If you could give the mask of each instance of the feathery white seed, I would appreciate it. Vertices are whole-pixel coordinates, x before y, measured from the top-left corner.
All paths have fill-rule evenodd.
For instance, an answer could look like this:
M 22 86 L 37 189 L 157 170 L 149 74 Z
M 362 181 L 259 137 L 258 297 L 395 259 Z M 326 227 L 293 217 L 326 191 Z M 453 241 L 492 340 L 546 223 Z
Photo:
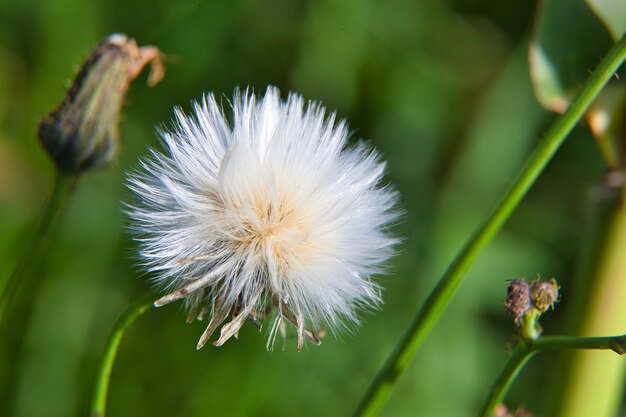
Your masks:
M 398 196 L 382 183 L 385 167 L 377 152 L 361 142 L 349 147 L 347 124 L 315 103 L 306 104 L 301 96 L 292 93 L 286 102 L 281 101 L 277 88 L 269 87 L 264 97 L 258 98 L 252 93 L 235 93 L 232 105 L 233 119 L 231 126 L 212 94 L 194 105 L 194 116 L 187 116 L 177 108 L 174 130 L 161 133 L 166 149 L 165 154 L 152 150 L 151 157 L 144 159 L 139 170 L 129 176 L 128 185 L 138 196 L 138 203 L 130 207 L 131 229 L 137 233 L 143 265 L 154 274 L 156 282 L 172 292 L 156 302 L 157 307 L 184 297 L 193 317 L 209 312 L 212 319 L 197 347 L 201 347 L 230 314 L 231 322 L 223 326 L 217 346 L 236 335 L 247 317 L 255 321 L 271 310 L 276 310 L 275 323 L 271 326 L 269 348 L 285 323 L 292 323 L 298 334 L 298 349 L 302 348 L 304 337 L 319 344 L 318 335 L 305 327 L 305 321 L 315 329 L 324 324 L 333 329 L 357 321 L 356 311 L 359 306 L 375 306 L 380 303 L 379 286 L 371 280 L 372 275 L 381 272 L 397 241 L 387 230 L 397 216 L 394 207 Z

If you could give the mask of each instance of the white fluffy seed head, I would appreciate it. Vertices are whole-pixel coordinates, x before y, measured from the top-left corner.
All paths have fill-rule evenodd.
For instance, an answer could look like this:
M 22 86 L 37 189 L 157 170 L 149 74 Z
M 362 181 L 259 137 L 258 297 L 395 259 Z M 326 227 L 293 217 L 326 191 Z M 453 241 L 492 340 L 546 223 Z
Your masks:
M 236 92 L 232 104 L 233 116 L 230 124 L 212 94 L 194 105 L 194 116 L 187 116 L 178 108 L 174 130 L 162 133 L 166 153 L 155 151 L 127 181 L 140 201 L 129 209 L 133 230 L 138 233 L 143 264 L 154 273 L 156 282 L 173 292 L 159 301 L 159 305 L 184 297 L 194 317 L 198 308 L 209 310 L 213 321 L 203 336 L 204 342 L 229 313 L 233 321 L 223 327 L 219 345 L 237 332 L 246 318 L 255 319 L 274 307 L 277 312 L 272 334 L 286 321 L 298 328 L 299 348 L 306 332 L 305 321 L 313 326 L 326 325 L 332 329 L 358 321 L 355 312 L 359 306 L 376 306 L 380 302 L 379 289 L 370 277 L 382 271 L 384 262 L 392 255 L 396 241 L 387 230 L 396 217 L 396 194 L 381 183 L 385 167 L 376 151 L 361 142 L 349 146 L 347 125 L 315 103 L 305 104 L 302 96 L 291 94 L 286 102 L 281 100 L 277 89 L 270 87 L 262 98 Z

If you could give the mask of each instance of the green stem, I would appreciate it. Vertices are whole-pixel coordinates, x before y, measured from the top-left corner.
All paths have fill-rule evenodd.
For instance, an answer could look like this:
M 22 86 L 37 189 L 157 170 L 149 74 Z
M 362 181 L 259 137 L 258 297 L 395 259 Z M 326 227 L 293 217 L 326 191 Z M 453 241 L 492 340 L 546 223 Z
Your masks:
M 33 300 L 36 299 L 41 282 L 41 266 L 46 261 L 47 246 L 64 209 L 74 190 L 79 178 L 78 174 L 74 175 L 61 173 L 57 173 L 49 196 L 29 238 L 13 271 L 9 277 L 0 295 L 0 332 L 3 343 L 2 360 L 5 364 L 0 380 L 0 414 L 9 416 L 14 405 L 17 386 L 15 382 L 18 378 L 20 365 L 22 364 L 21 354 L 25 339 L 24 335 L 33 309 Z
M 53 184 L 53 188 L 49 198 L 36 224 L 35 229 L 30 237 L 24 250 L 13 271 L 9 277 L 0 295 L 0 323 L 2 323 L 8 311 L 16 301 L 20 287 L 27 287 L 31 286 L 35 277 L 28 273 L 28 269 L 33 267 L 34 260 L 41 245 L 54 223 L 60 216 L 75 187 L 78 180 L 78 175 L 73 175 L 61 173 L 57 173 Z
M 622 184 L 614 184 L 602 186 L 589 206 L 594 211 L 581 256 L 574 282 L 569 285 L 572 290 L 568 296 L 568 303 L 573 309 L 568 316 L 568 321 L 573 325 L 571 331 L 578 336 L 588 336 L 623 332 L 626 328 L 626 282 L 625 278 L 626 264 L 626 190 Z M 549 414 L 560 417 L 613 417 L 619 414 L 619 409 L 623 402 L 626 377 L 626 361 L 613 355 L 598 355 L 585 351 L 577 351 L 565 358 L 552 386 L 552 392 L 547 395 L 554 407 Z
M 135 320 L 152 306 L 156 297 L 152 292 L 138 299 L 134 303 L 129 306 L 116 322 L 107 342 L 103 357 L 99 367 L 98 374 L 95 382 L 93 395 L 91 405 L 91 417 L 104 417 L 105 415 L 107 397 L 111 374 L 119 346 L 126 330 Z
M 523 367 L 533 355 L 541 350 L 552 349 L 600 349 L 605 350 L 609 349 L 614 351 L 620 355 L 626 353 L 626 335 L 611 337 L 578 337 L 556 336 L 541 337 L 533 341 L 524 340 L 519 343 L 505 367 L 493 387 L 489 398 L 482 412 L 482 417 L 493 417 L 497 405 L 502 402 L 504 396 Z
M 398 379 L 407 367 L 410 361 L 447 307 L 463 280 L 465 272 L 469 269 L 477 256 L 493 238 L 510 216 L 569 133 L 574 128 L 603 87 L 614 75 L 626 57 L 626 33 L 607 54 L 585 83 L 565 113 L 558 118 L 531 155 L 515 181 L 506 193 L 498 206 L 485 223 L 476 232 L 451 264 L 427 299 L 397 347 L 375 379 L 362 400 L 354 416 L 375 416 L 379 414 L 390 395 Z

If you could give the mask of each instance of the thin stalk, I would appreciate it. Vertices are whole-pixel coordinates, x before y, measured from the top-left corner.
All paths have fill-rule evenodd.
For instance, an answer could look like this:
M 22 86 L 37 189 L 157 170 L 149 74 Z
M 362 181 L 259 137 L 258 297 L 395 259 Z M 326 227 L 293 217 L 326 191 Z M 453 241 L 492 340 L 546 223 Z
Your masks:
M 483 409 L 482 413 L 482 417 L 493 417 L 497 406 L 503 399 L 515 379 L 523 367 L 534 354 L 542 350 L 553 349 L 588 349 L 605 350 L 609 349 L 614 351 L 620 355 L 626 353 L 626 335 L 610 337 L 579 337 L 557 336 L 540 337 L 533 341 L 524 340 L 519 343 L 492 389 L 490 396 Z
M 90 417 L 105 417 L 106 405 L 111 374 L 118 350 L 123 337 L 128 327 L 134 323 L 136 319 L 151 307 L 156 299 L 155 295 L 151 292 L 138 299 L 128 307 L 116 322 L 107 342 L 101 362 L 98 369 L 98 372 L 94 386 L 94 390 L 91 405 Z
M 510 216 L 570 132 L 574 128 L 603 87 L 614 75 L 626 57 L 626 33 L 607 54 L 585 83 L 565 113 L 558 118 L 532 153 L 515 181 L 508 190 L 495 210 L 483 225 L 477 230 L 451 264 L 427 299 L 410 326 L 407 332 L 375 379 L 362 400 L 354 416 L 376 416 L 382 410 L 398 379 L 406 369 L 410 361 L 416 352 L 441 316 L 462 282 L 466 271 L 470 268 L 477 256 L 488 244 Z
M 68 201 L 71 197 L 79 179 L 78 174 L 57 173 L 53 183 L 52 189 L 32 232 L 19 258 L 0 295 L 0 333 L 4 348 L 0 362 L 4 364 L 0 381 L 0 414 L 10 414 L 14 404 L 17 386 L 16 381 L 19 374 L 19 368 L 22 363 L 20 356 L 25 340 L 24 334 L 30 319 L 33 308 L 32 301 L 37 298 L 38 289 L 41 282 L 41 268 L 46 258 L 46 249 L 56 226 Z
M 78 180 L 78 175 L 74 175 L 62 173 L 57 173 L 53 185 L 52 191 L 35 226 L 35 229 L 28 241 L 24 250 L 13 271 L 9 277 L 0 295 L 0 324 L 4 320 L 7 312 L 16 301 L 20 287 L 31 285 L 35 277 L 28 273 L 28 269 L 33 268 L 33 263 L 37 263 L 37 253 L 42 243 L 52 227 L 55 221 L 59 218 L 61 213 L 72 193 Z

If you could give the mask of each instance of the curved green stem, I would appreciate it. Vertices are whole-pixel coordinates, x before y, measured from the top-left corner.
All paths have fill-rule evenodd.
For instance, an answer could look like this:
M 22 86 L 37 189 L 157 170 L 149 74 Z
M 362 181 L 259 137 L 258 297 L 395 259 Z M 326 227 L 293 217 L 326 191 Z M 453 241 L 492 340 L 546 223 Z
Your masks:
M 59 218 L 61 213 L 73 191 L 79 178 L 77 173 L 76 175 L 61 173 L 57 173 L 56 177 L 54 181 L 52 191 L 32 234 L 13 271 L 9 277 L 0 295 L 0 324 L 4 320 L 7 312 L 16 301 L 17 294 L 20 287 L 31 286 L 35 277 L 27 273 L 27 268 L 32 268 L 35 256 L 42 242 L 48 234 L 55 221 Z
M 565 113 L 558 118 L 531 155 L 515 181 L 506 193 L 498 206 L 485 223 L 478 229 L 451 264 L 427 299 L 397 347 L 371 385 L 356 411 L 355 416 L 376 416 L 384 406 L 394 387 L 397 380 L 407 367 L 412 358 L 443 313 L 462 282 L 465 273 L 470 267 L 477 256 L 488 244 L 510 216 L 569 133 L 576 125 L 607 82 L 611 79 L 626 57 L 626 33 L 615 46 L 611 49 L 586 82 Z
M 563 336 L 541 337 L 533 341 L 524 340 L 520 342 L 493 387 L 489 398 L 483 409 L 482 417 L 493 417 L 497 405 L 502 402 L 504 396 L 523 367 L 533 355 L 541 350 L 552 349 L 609 349 L 614 351 L 620 355 L 626 353 L 626 335 L 611 337 L 571 337 Z
M 145 295 L 137 300 L 129 306 L 116 322 L 107 342 L 106 346 L 99 368 L 94 387 L 93 397 L 91 403 L 91 417 L 104 417 L 105 413 L 108 390 L 111 374 L 119 346 L 126 330 L 135 320 L 152 306 L 156 297 L 152 292 Z

